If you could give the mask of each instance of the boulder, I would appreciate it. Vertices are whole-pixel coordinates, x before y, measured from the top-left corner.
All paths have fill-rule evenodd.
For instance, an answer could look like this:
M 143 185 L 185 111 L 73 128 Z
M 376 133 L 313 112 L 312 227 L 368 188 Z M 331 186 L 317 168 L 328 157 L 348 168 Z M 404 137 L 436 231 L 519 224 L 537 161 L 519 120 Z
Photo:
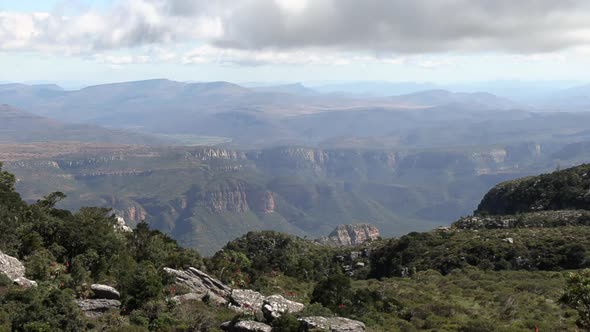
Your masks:
M 229 322 L 224 323 L 220 326 L 223 331 L 230 332 L 272 332 L 272 327 L 266 324 L 254 321 L 240 321 L 235 323 Z
M 255 312 L 260 311 L 264 303 L 265 297 L 258 292 L 252 290 L 246 289 L 233 289 L 230 298 L 231 301 L 230 308 L 236 311 L 241 312 L 248 311 Z
M 121 305 L 120 301 L 112 299 L 80 299 L 76 300 L 77 304 L 87 317 L 92 318 L 96 318 L 100 316 L 109 310 L 114 309 L 119 309 Z
M 304 304 L 296 302 L 286 299 L 280 295 L 272 295 L 264 299 L 264 303 L 262 307 L 262 311 L 267 321 L 271 321 L 285 314 L 301 312 L 304 308 Z
M 176 277 L 176 283 L 189 287 L 192 298 L 197 297 L 203 300 L 206 296 L 211 301 L 220 305 L 227 305 L 229 299 L 232 292 L 231 288 L 220 281 L 193 267 L 183 271 L 169 268 L 164 268 L 165 272 Z
M 91 289 L 94 294 L 94 298 L 99 299 L 110 299 L 119 300 L 120 298 L 120 294 L 116 289 L 112 287 L 107 285 L 97 284 L 91 284 Z
M 335 332 L 364 332 L 366 328 L 364 323 L 357 321 L 345 318 L 337 317 L 331 317 L 329 318 L 317 316 L 313 316 L 311 317 L 304 317 L 299 319 L 302 325 L 303 330 L 306 331 L 317 330 Z
M 21 286 L 26 287 L 36 286 L 37 284 L 35 281 L 27 279 L 25 276 L 25 268 L 23 264 L 16 258 L 5 254 L 0 251 L 0 272 L 6 275 L 10 279 L 17 284 Z

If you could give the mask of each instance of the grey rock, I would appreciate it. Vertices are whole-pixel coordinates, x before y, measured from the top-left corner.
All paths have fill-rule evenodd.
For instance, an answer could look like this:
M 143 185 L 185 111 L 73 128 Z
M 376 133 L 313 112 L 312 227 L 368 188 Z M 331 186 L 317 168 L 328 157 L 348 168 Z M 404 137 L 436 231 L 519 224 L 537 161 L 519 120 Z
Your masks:
M 332 233 L 325 237 L 318 239 L 317 242 L 327 245 L 344 246 L 354 246 L 363 244 L 380 238 L 380 232 L 378 228 L 369 224 L 353 224 L 351 225 L 340 225 L 336 227 Z
M 226 305 L 230 297 L 232 291 L 230 287 L 224 284 L 220 281 L 193 267 L 183 271 L 169 268 L 164 268 L 165 272 L 176 277 L 176 283 L 181 284 L 189 288 L 191 292 L 202 299 L 207 296 L 209 300 L 220 305 Z
M 38 284 L 34 281 L 30 280 L 25 277 L 25 268 L 23 264 L 16 258 L 5 254 L 0 251 L 0 272 L 6 275 L 10 279 L 17 284 L 21 286 L 26 287 L 36 286 Z
M 304 331 L 317 330 L 327 331 L 334 332 L 364 332 L 366 328 L 364 323 L 358 321 L 345 318 L 337 317 L 331 317 L 329 318 L 317 316 L 313 316 L 311 317 L 304 317 L 299 319 L 303 327 Z
M 284 314 L 295 313 L 302 311 L 305 307 L 304 304 L 292 301 L 287 299 L 282 296 L 278 295 L 273 295 L 264 299 L 264 303 L 262 307 L 262 311 L 267 321 L 271 321 L 278 318 Z
M 123 232 L 125 233 L 134 231 L 129 227 L 129 225 L 128 227 L 124 218 L 119 216 L 116 216 L 116 223 L 114 226 L 117 231 Z
M 230 332 L 272 332 L 272 327 L 266 324 L 254 321 L 240 321 L 232 325 L 232 322 L 225 322 L 220 326 L 223 331 Z
M 120 294 L 116 289 L 112 287 L 107 285 L 97 284 L 92 284 L 91 286 L 91 290 L 92 290 L 94 294 L 94 298 L 99 299 L 110 299 L 119 300 L 120 298 Z
M 230 308 L 236 311 L 241 312 L 248 311 L 255 312 L 260 311 L 264 303 L 265 296 L 255 291 L 247 289 L 233 289 L 230 298 L 231 301 Z
M 77 304 L 87 317 L 94 318 L 98 317 L 108 311 L 112 309 L 119 309 L 121 305 L 120 301 L 112 299 L 79 299 L 75 301 Z

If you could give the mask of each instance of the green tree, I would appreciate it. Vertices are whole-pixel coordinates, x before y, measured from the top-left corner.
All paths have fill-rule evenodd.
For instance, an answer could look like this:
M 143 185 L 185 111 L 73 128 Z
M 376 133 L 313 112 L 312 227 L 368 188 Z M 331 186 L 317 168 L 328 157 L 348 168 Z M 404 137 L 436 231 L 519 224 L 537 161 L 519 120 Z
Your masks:
M 341 311 L 351 304 L 352 292 L 350 279 L 341 272 L 337 272 L 324 279 L 317 284 L 312 294 L 311 302 L 315 302 L 319 303 L 335 312 Z
M 590 329 L 590 268 L 577 273 L 569 273 L 567 279 L 567 284 L 564 292 L 560 299 L 562 303 L 566 304 L 577 311 L 579 316 L 577 322 L 580 327 L 586 329 Z

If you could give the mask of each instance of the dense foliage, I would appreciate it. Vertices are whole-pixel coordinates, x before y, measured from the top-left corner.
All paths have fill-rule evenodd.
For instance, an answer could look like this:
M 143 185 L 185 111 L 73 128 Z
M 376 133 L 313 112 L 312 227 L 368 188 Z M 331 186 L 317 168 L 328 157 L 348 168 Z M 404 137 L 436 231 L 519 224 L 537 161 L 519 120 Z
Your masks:
M 371 257 L 371 276 L 380 278 L 407 275 L 431 269 L 447 274 L 454 270 L 472 266 L 485 270 L 538 270 L 555 271 L 584 268 L 589 265 L 588 254 L 590 250 L 590 228 L 579 226 L 570 227 L 471 231 L 448 231 L 420 233 L 411 233 L 398 239 L 392 239 L 384 246 L 374 251 Z
M 116 219 L 107 208 L 84 208 L 75 213 L 54 208 L 55 204 L 66 196 L 60 193 L 54 193 L 32 205 L 25 204 L 14 190 L 15 178 L 9 173 L 0 171 L 0 251 L 15 256 L 25 263 L 27 276 L 39 282 L 39 287 L 24 290 L 13 286 L 4 277 L 0 285 L 0 325 L 4 330 L 25 331 L 79 331 L 97 324 L 84 319 L 74 301 L 75 298 L 89 296 L 89 284 L 98 283 L 112 285 L 121 292 L 122 311 L 131 315 L 132 321 L 141 325 L 154 328 L 163 324 L 172 326 L 178 322 L 172 315 L 165 301 L 166 287 L 171 281 L 160 269 L 165 266 L 181 268 L 189 266 L 201 266 L 202 260 L 196 252 L 179 247 L 174 240 L 158 231 L 150 230 L 146 223 L 140 223 L 131 234 L 116 230 Z M 170 314 L 167 322 L 157 321 Z
M 590 205 L 590 195 L 587 194 L 590 189 L 590 164 L 585 164 L 580 166 L 528 178 L 521 179 L 500 184 L 488 192 L 480 203 L 476 212 L 502 215 L 543 210 L 588 209 Z
M 249 285 L 264 274 L 278 273 L 308 281 L 318 280 L 338 269 L 334 259 L 335 250 L 294 236 L 270 231 L 250 232 L 242 237 L 230 242 L 221 250 L 214 255 L 208 262 L 209 270 L 219 276 L 221 280 L 230 284 L 244 287 Z

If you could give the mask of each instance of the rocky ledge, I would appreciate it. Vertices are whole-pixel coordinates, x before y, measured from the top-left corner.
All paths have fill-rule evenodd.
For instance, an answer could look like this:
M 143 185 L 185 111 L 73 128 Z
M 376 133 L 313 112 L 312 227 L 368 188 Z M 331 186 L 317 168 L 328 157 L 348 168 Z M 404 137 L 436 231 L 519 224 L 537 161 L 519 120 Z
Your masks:
M 380 238 L 380 232 L 378 228 L 369 224 L 352 224 L 350 225 L 339 225 L 326 237 L 318 239 L 317 242 L 325 245 L 344 246 L 354 246 L 364 244 L 364 243 L 376 240 Z

